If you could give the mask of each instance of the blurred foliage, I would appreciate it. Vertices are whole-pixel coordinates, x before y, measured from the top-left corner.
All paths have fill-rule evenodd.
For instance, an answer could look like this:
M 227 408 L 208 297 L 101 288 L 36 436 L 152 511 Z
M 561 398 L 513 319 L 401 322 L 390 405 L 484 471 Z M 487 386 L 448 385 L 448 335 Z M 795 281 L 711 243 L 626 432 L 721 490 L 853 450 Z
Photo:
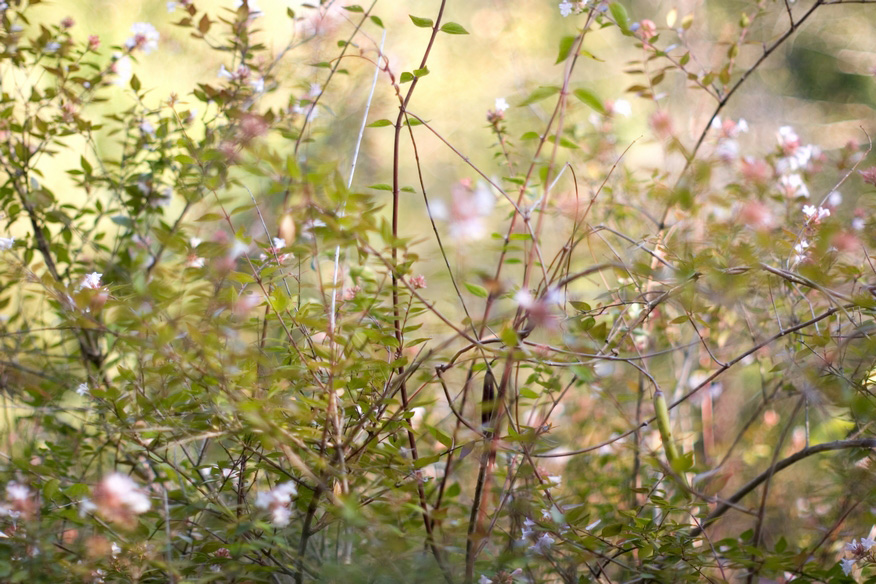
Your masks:
M 649 2 L 496 2 L 464 7 L 438 0 L 408 8 L 380 5 L 170 2 L 165 6 L 69 5 L 76 18 L 58 18 L 57 5 L 23 0 L 0 4 L 0 258 L 0 381 L 3 500 L 0 504 L 0 580 L 12 582 L 509 582 L 865 581 L 874 563 L 874 329 L 873 203 L 876 169 L 869 164 L 873 50 L 868 2 L 742 2 L 655 6 Z

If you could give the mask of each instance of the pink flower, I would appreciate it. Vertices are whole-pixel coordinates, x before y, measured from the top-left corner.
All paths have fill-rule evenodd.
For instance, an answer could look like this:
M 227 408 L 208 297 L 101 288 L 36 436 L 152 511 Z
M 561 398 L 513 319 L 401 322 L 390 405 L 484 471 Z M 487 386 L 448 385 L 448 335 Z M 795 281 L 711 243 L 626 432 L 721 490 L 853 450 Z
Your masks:
M 876 186 L 876 167 L 871 167 L 862 171 L 858 171 L 862 178 L 865 183 L 870 184 Z

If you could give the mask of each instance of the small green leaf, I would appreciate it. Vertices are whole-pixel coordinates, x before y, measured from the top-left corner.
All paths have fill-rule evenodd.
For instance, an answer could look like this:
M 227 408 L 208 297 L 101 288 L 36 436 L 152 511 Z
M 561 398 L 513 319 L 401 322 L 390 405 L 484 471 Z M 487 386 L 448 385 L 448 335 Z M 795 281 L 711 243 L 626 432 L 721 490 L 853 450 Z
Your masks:
M 366 127 L 371 127 L 375 128 L 380 127 L 392 126 L 394 124 L 390 120 L 386 119 L 380 119 L 371 123 Z
M 603 103 L 593 92 L 582 88 L 574 91 L 573 94 L 582 102 L 598 112 L 604 115 L 607 113 Z
M 422 28 L 432 28 L 434 25 L 432 20 L 427 18 L 422 18 L 411 15 L 409 15 L 410 19 L 411 19 L 415 26 Z
M 412 73 L 406 71 L 401 74 L 400 78 L 400 82 L 403 83 L 407 83 L 413 81 L 415 77 Z
M 141 85 L 140 81 L 136 75 L 132 75 L 132 76 L 130 80 L 130 85 L 132 89 L 136 92 L 140 90 L 141 86 Z
M 475 284 L 465 283 L 466 289 L 472 294 L 478 297 L 487 298 L 488 294 L 487 290 L 484 288 Z
M 391 185 L 387 184 L 376 184 L 371 186 L 367 188 L 369 188 L 377 190 L 386 191 L 392 191 L 392 189 Z
M 574 45 L 575 41 L 577 37 L 573 36 L 564 36 L 560 41 L 559 47 L 559 51 L 557 59 L 555 64 L 558 64 L 565 60 L 569 56 Z
M 418 78 L 423 77 L 429 74 L 430 71 L 429 71 L 428 67 L 425 67 L 421 69 L 415 69 L 413 72 L 414 76 Z
M 351 6 L 346 6 L 342 8 L 345 10 L 355 13 L 362 13 L 365 11 L 364 10 L 361 6 L 357 5 L 349 5 Z
M 379 27 L 384 29 L 384 25 L 382 21 L 379 17 L 375 16 L 371 16 L 370 19 Z
M 454 22 L 448 22 L 441 27 L 440 31 L 445 33 L 450 34 L 462 35 L 469 34 L 467 30 L 459 24 Z
M 519 104 L 521 106 L 525 106 L 544 100 L 560 91 L 560 87 L 556 86 L 540 86 L 531 93 L 524 101 Z
M 619 28 L 625 33 L 630 33 L 629 26 L 629 18 L 626 10 L 624 6 L 618 2 L 612 2 L 609 7 L 612 16 Z

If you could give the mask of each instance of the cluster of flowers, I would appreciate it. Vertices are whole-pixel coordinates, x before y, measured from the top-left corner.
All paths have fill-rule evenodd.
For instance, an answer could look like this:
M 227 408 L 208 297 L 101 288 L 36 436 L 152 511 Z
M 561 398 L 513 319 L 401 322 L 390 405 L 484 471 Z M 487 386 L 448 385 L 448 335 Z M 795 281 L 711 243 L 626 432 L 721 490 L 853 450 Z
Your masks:
M 853 539 L 852 542 L 845 545 L 844 551 L 850 553 L 852 557 L 840 559 L 840 563 L 842 570 L 847 577 L 850 574 L 856 562 L 860 561 L 870 563 L 876 562 L 876 557 L 874 557 L 874 545 L 876 542 L 871 536 L 866 538 L 861 538 L 860 542 Z

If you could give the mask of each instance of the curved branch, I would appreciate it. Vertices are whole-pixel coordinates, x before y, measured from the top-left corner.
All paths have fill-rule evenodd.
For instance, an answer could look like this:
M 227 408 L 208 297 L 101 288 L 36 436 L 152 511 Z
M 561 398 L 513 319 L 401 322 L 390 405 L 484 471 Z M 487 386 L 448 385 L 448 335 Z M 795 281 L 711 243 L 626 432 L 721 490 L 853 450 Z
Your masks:
M 742 498 L 776 473 L 812 455 L 828 451 L 855 448 L 876 448 L 876 438 L 860 438 L 862 439 L 842 440 L 807 447 L 790 456 L 775 463 L 741 488 L 723 502 L 702 521 L 701 525 L 691 531 L 691 536 L 695 537 L 701 534 L 704 528 L 727 512 L 734 504 L 739 502 Z

